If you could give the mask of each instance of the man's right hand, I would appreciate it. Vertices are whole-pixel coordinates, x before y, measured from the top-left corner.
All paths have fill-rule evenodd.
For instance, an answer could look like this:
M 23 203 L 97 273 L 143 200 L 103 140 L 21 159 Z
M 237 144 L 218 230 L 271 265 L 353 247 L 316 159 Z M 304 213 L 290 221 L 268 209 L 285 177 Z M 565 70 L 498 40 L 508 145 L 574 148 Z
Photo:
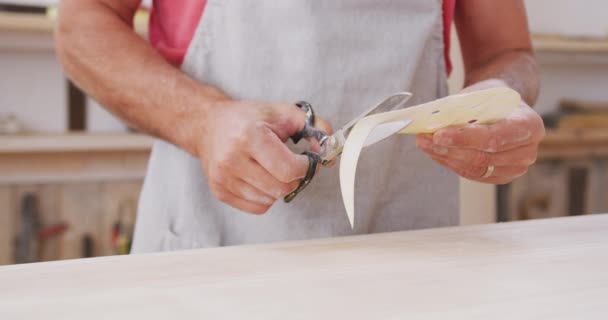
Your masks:
M 294 105 L 251 102 L 244 101 L 224 100 L 209 109 L 200 133 L 195 135 L 200 139 L 196 149 L 209 183 L 210 189 L 219 200 L 235 208 L 255 214 L 263 214 L 272 206 L 275 201 L 281 199 L 296 188 L 305 175 L 308 167 L 308 156 L 293 153 L 284 143 L 291 136 L 303 129 L 305 122 L 305 113 Z M 318 118 L 317 123 L 319 128 L 331 134 L 332 130 L 327 122 Z
M 308 157 L 294 154 L 282 143 L 304 126 L 305 114 L 294 105 L 247 102 L 229 100 L 221 91 L 194 80 L 170 64 L 144 40 L 133 32 L 131 22 L 142 0 L 61 0 L 55 36 L 58 56 L 66 72 L 74 82 L 115 114 L 132 126 L 169 142 L 200 158 L 214 195 L 227 204 L 244 211 L 259 214 L 266 212 L 273 203 L 296 188 L 308 167 Z M 331 128 L 318 118 L 319 128 L 331 134 Z

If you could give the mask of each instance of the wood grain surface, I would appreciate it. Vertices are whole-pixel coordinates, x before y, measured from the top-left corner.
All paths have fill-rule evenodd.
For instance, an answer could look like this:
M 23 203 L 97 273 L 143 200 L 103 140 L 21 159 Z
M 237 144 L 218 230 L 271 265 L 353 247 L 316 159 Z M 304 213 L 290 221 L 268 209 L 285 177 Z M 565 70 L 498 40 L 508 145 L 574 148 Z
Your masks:
M 130 256 L 100 258 L 0 267 L 0 319 L 340 319 L 607 319 L 608 313 L 608 215 L 588 216 L 363 236 Z

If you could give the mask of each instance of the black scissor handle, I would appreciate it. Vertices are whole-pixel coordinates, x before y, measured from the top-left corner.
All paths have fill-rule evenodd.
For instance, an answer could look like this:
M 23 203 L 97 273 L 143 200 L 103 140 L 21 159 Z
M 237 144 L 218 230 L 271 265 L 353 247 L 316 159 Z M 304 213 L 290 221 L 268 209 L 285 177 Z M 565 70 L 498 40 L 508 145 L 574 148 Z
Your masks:
M 294 143 L 298 143 L 301 139 L 306 138 L 314 138 L 321 145 L 328 137 L 327 133 L 314 127 L 316 118 L 314 110 L 311 104 L 305 101 L 301 101 L 296 103 L 296 105 L 305 112 L 306 116 L 305 125 L 303 129 L 299 132 L 290 137 L 290 138 Z
M 313 108 L 311 104 L 305 101 L 301 101 L 294 104 L 298 107 L 305 112 L 306 118 L 305 123 L 305 127 L 299 132 L 290 137 L 293 142 L 297 144 L 301 139 L 309 137 L 311 133 L 311 129 L 314 129 L 315 121 L 315 113 Z
M 302 153 L 308 156 L 309 160 L 309 164 L 307 172 L 305 177 L 300 183 L 296 189 L 284 197 L 284 202 L 288 203 L 292 201 L 303 189 L 305 189 L 312 180 L 315 175 L 318 164 L 321 160 L 319 156 L 312 152 L 306 152 Z
M 305 127 L 299 132 L 289 138 L 295 143 L 297 143 L 302 139 L 311 137 L 320 142 L 328 136 L 322 131 L 314 128 L 315 122 L 315 113 L 311 104 L 305 101 L 300 101 L 295 104 L 306 113 Z M 307 151 L 302 154 L 309 156 L 309 166 L 305 177 L 296 189 L 283 198 L 287 204 L 294 199 L 313 179 L 318 165 L 321 161 L 320 156 L 315 153 Z

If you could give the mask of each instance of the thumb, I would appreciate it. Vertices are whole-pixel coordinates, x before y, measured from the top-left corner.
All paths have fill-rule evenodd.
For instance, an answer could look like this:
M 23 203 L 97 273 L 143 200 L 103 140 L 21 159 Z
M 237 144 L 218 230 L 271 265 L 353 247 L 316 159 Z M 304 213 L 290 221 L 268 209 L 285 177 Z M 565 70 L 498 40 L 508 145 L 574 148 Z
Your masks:
M 306 124 L 306 113 L 294 104 L 275 104 L 268 110 L 266 117 L 266 121 L 270 126 L 273 132 L 284 142 L 292 136 L 302 131 Z
M 315 122 L 315 127 L 318 129 L 323 131 L 329 135 L 332 135 L 334 132 L 332 125 L 327 121 L 324 119 L 320 117 L 316 117 Z
M 327 121 L 324 119 L 320 117 L 316 117 L 315 123 L 315 127 L 318 129 L 323 131 L 329 135 L 332 135 L 334 132 L 332 125 Z M 321 148 L 320 147 L 316 141 L 314 141 L 310 144 L 312 144 L 313 151 L 317 151 Z M 326 167 L 331 167 L 335 166 L 336 161 L 334 160 L 324 165 Z

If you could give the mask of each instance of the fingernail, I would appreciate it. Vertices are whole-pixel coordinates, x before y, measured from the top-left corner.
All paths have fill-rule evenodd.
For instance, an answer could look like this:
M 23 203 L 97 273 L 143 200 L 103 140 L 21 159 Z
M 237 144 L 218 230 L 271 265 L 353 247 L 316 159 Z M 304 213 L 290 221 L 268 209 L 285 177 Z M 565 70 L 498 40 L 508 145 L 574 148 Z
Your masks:
M 434 145 L 432 148 L 433 152 L 434 153 L 438 155 L 447 155 L 449 151 L 448 148 L 441 146 Z
M 268 197 L 255 194 L 246 190 L 243 193 L 244 198 L 249 201 L 254 202 L 255 202 L 266 205 L 272 205 L 275 201 L 275 200 Z
M 265 205 L 272 205 L 275 201 L 275 200 L 268 197 L 261 197 L 260 200 L 261 203 Z

